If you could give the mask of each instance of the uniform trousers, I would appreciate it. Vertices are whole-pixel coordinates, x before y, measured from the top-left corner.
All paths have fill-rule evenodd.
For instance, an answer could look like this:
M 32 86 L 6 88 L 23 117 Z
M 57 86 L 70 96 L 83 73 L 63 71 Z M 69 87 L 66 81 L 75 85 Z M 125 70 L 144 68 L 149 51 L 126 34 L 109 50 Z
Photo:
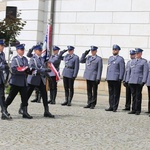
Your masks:
M 71 102 L 72 99 L 74 94 L 74 78 L 63 77 L 63 80 L 65 92 L 65 96 L 68 101 L 68 97 L 69 98 Z
M 133 99 L 132 107 L 132 111 L 135 112 L 141 112 L 142 97 L 142 92 L 143 86 L 142 86 L 139 84 L 130 84 L 131 91 Z
M 88 102 L 87 102 L 89 106 L 94 106 L 94 108 L 97 103 L 97 95 L 98 83 L 97 85 L 96 81 L 93 81 L 87 80 L 87 90 Z
M 148 112 L 150 112 L 150 86 L 147 86 L 148 92 Z
M 50 90 L 57 90 L 57 87 L 56 76 L 51 76 L 49 82 Z
M 40 90 L 41 94 L 41 95 L 43 102 L 44 107 L 47 107 L 48 105 L 47 96 L 46 87 L 43 82 L 42 79 L 39 86 L 35 85 L 33 85 L 29 84 L 27 90 L 27 99 L 29 99 L 35 88 L 36 87 Z
M 4 89 L 5 91 L 5 86 L 2 82 L 2 84 L 0 84 L 0 105 L 2 110 L 6 105 L 5 104 L 5 96 Z
M 119 103 L 120 97 L 121 85 L 121 81 L 108 81 L 109 96 L 109 101 L 110 109 L 117 110 Z
M 50 94 L 50 98 L 51 100 L 56 98 L 57 92 L 57 87 L 56 76 L 51 76 L 49 82 Z
M 21 96 L 22 107 L 28 106 L 27 93 L 27 86 L 20 86 L 12 85 L 11 83 L 10 91 L 5 103 L 6 103 L 7 108 L 12 102 L 18 93 L 19 92 Z
M 126 88 L 126 100 L 125 107 L 126 109 L 130 109 L 131 103 L 131 90 L 129 85 L 127 83 Z

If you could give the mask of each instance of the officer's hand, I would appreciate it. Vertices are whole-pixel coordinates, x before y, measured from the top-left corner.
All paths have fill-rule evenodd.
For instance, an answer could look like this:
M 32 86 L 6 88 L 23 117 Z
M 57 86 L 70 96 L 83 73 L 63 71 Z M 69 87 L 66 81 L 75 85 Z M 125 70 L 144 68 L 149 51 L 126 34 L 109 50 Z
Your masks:
M 45 72 L 51 72 L 51 69 L 47 68 L 45 68 Z
M 24 71 L 28 74 L 31 74 L 31 72 L 30 68 L 28 68 Z
M 75 80 L 75 77 L 73 77 L 72 80 Z
M 60 50 L 60 55 L 62 55 L 66 52 L 68 51 L 66 50 L 62 50 L 61 52 Z
M 5 70 L 9 70 L 10 67 L 6 64 L 5 66 Z
M 140 85 L 143 87 L 145 84 L 143 81 Z
M 99 84 L 100 82 L 100 80 L 96 80 L 96 84 Z
M 123 80 L 121 79 L 117 80 L 120 82 Z
M 29 49 L 29 52 L 32 53 L 33 51 L 33 49 Z
M 123 84 L 126 88 L 128 84 L 127 82 L 123 82 Z
M 91 50 L 86 50 L 85 53 L 86 56 L 90 51 Z

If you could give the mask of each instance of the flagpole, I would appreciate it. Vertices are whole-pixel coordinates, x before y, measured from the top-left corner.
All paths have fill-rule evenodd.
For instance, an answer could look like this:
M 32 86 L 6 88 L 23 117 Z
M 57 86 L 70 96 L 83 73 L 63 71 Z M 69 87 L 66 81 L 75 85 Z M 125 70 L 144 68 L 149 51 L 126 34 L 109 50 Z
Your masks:
M 50 27 L 50 41 L 51 39 L 50 46 L 50 56 L 52 53 L 52 48 L 53 38 L 53 34 L 54 20 L 54 16 L 55 4 L 55 0 L 51 0 L 51 4 L 50 17 L 49 23 Z

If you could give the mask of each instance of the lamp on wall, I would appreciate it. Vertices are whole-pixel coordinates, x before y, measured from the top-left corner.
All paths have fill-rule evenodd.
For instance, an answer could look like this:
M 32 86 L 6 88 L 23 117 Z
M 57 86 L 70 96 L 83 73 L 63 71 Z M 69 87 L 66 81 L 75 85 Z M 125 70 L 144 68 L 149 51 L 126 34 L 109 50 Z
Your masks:
M 17 16 L 17 7 L 11 6 L 6 6 L 6 18 L 11 18 L 12 17 L 16 18 Z

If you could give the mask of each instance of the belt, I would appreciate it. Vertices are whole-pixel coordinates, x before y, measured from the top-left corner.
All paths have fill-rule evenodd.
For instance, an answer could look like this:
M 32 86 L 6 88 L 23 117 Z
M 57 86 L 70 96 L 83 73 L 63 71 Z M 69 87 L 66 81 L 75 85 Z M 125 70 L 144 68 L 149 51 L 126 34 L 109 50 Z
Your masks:
M 66 66 L 65 67 L 65 68 L 74 69 L 74 67 Z

